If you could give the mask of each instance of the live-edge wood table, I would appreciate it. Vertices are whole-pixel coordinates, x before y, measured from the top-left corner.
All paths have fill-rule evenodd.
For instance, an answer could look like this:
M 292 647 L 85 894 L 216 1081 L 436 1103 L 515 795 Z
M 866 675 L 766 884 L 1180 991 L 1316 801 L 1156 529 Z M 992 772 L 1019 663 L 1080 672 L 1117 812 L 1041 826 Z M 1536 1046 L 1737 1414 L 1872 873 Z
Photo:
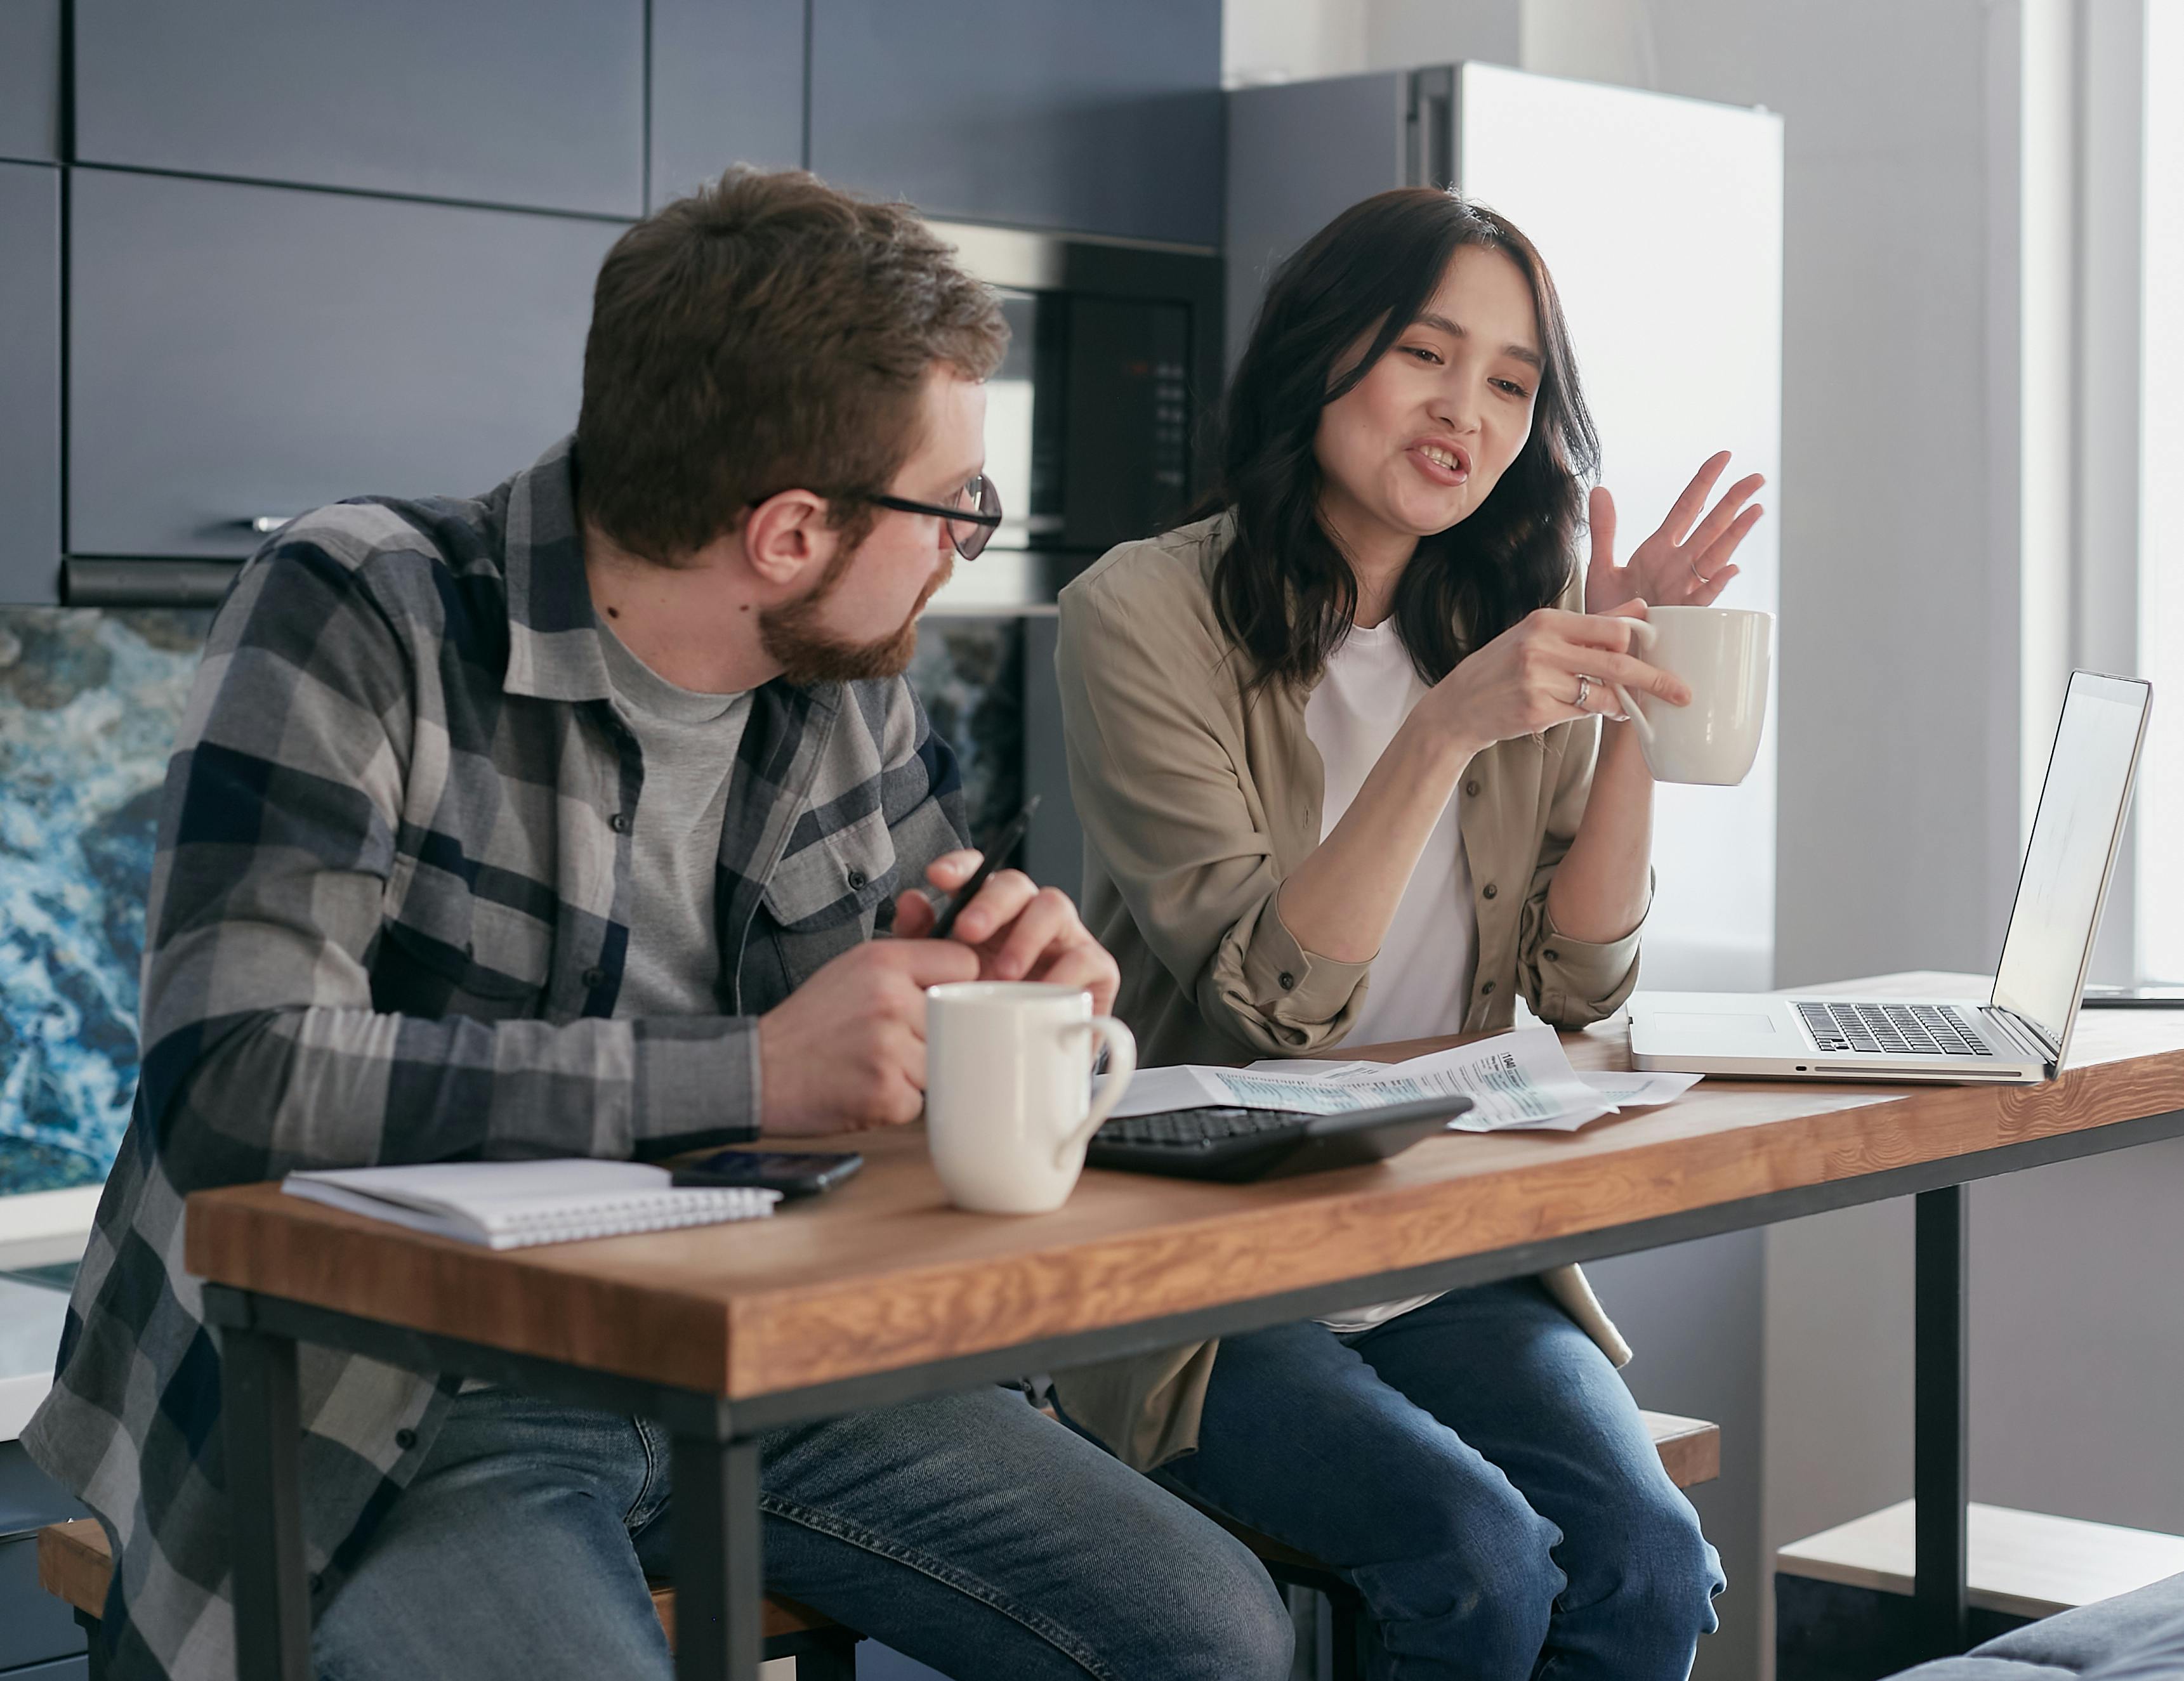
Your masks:
M 1961 1650 L 1965 1638 L 1966 1182 L 2184 1134 L 2184 1012 L 2086 1012 L 2060 1079 L 2036 1088 L 1706 1082 L 1672 1106 L 1607 1118 L 1575 1134 L 1447 1135 L 1378 1166 L 1235 1188 L 1089 1171 L 1062 1211 L 1037 1217 L 980 1216 L 947 1206 L 916 1130 L 855 1137 L 868 1166 L 839 1190 L 764 1221 L 494 1253 L 340 1212 L 264 1184 L 198 1194 L 188 1200 L 186 1252 L 221 1340 L 239 1655 L 243 1681 L 307 1681 L 309 1613 L 298 1501 L 297 1343 L 326 1344 L 415 1370 L 477 1376 L 571 1402 L 656 1417 L 672 1435 L 679 1677 L 751 1681 L 759 1662 L 761 1566 L 757 1436 L 778 1427 L 1304 1317 L 1368 1300 L 1462 1286 L 1916 1193 L 1916 1461 L 1920 1620 L 1932 1650 Z M 1619 1019 L 1566 1039 L 1579 1067 L 1627 1066 Z M 1976 994 L 1970 977 L 1918 975 L 1858 983 L 1875 994 Z

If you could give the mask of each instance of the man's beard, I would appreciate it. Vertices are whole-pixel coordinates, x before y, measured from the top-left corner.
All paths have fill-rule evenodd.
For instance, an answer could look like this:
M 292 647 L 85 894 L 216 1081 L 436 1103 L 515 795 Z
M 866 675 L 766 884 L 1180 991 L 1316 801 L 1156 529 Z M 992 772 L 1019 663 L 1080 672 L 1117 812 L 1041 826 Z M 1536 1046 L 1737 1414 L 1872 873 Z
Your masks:
M 924 587 L 902 625 L 892 633 L 866 643 L 850 642 L 827 633 L 818 624 L 826 603 L 835 592 L 855 558 L 854 550 L 837 552 L 814 587 L 803 596 L 760 612 L 758 628 L 762 648 L 782 667 L 783 677 L 800 687 L 824 682 L 846 682 L 898 676 L 906 670 L 916 651 L 917 619 L 931 598 L 952 576 L 954 556 L 950 554 Z

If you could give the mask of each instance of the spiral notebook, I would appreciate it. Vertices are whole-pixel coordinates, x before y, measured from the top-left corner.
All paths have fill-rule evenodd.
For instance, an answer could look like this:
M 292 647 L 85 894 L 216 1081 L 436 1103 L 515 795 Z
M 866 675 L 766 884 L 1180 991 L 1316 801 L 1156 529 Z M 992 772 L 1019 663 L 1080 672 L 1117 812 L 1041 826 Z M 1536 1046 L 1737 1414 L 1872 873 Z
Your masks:
M 468 1162 L 291 1172 L 283 1182 L 284 1191 L 340 1209 L 494 1250 L 655 1231 L 770 1216 L 780 1193 L 748 1188 L 675 1188 L 669 1170 L 645 1164 L 587 1159 L 554 1159 L 500 1162 Z

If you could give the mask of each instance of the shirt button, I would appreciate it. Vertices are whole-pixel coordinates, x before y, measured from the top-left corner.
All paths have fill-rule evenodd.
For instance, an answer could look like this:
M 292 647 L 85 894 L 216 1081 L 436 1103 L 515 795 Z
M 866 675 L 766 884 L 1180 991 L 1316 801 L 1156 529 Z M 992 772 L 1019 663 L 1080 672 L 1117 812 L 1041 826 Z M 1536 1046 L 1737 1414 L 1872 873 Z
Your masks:
M 588 988 L 595 988 L 603 984 L 606 976 L 603 968 L 593 967 L 586 970 L 582 976 L 582 983 Z
M 616 812 L 610 816 L 609 821 L 611 829 L 617 833 L 627 833 L 630 827 L 630 820 L 625 813 Z
M 397 1432 L 395 1439 L 398 1446 L 405 1452 L 415 1449 L 419 1439 L 415 1430 L 405 1428 Z
M 1482 888 L 1482 894 L 1485 899 L 1490 900 L 1496 899 L 1498 894 L 1498 888 L 1495 883 L 1488 882 Z
M 1477 778 L 1467 780 L 1464 785 L 1464 792 L 1468 797 L 1477 797 L 1480 792 L 1481 784 Z
M 1493 980 L 1490 979 L 1484 982 L 1481 986 L 1481 995 L 1490 994 L 1495 990 L 1496 983 Z
M 868 877 L 862 871 L 852 868 L 846 872 L 846 882 L 851 891 L 861 891 L 866 884 Z
M 1549 948 L 1542 952 L 1542 956 L 1545 960 L 1552 962 L 1559 960 L 1559 955 L 1557 951 Z
M 1285 990 L 1293 989 L 1295 983 L 1294 974 L 1289 971 L 1283 971 L 1278 977 L 1280 987 Z

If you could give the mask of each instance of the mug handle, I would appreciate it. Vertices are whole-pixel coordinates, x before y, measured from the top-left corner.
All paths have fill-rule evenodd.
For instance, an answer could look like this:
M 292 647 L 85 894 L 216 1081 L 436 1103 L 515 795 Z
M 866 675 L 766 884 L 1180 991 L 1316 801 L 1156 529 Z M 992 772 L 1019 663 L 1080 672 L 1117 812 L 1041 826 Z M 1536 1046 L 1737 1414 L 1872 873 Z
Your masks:
M 1130 1029 L 1116 1017 L 1100 1015 L 1086 1022 L 1070 1024 L 1064 1033 L 1087 1032 L 1106 1050 L 1111 1064 L 1100 1093 L 1091 1101 L 1086 1118 L 1080 1124 L 1065 1130 L 1056 1140 L 1054 1162 L 1057 1170 L 1064 1168 L 1070 1153 L 1084 1146 L 1124 1094 L 1137 1066 L 1137 1044 Z
M 1607 686 L 1614 694 L 1624 715 L 1635 729 L 1642 744 L 1650 745 L 1655 738 L 1652 726 L 1622 685 L 1612 683 Z M 1633 639 L 1648 652 L 1657 635 L 1656 628 L 1644 620 L 1630 620 Z

